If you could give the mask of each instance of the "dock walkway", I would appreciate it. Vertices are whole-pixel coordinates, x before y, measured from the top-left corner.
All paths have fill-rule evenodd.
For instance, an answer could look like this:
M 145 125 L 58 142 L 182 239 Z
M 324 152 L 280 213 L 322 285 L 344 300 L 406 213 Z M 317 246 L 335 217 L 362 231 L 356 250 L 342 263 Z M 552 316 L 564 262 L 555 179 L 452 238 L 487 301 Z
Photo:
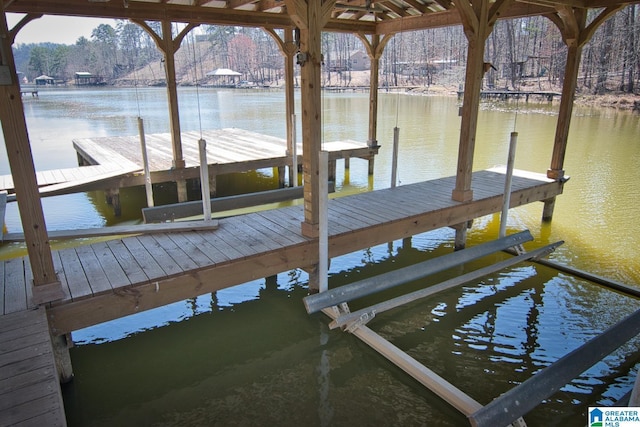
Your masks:
M 0 425 L 41 426 L 66 426 L 65 414 L 58 376 L 56 369 L 45 309 L 36 309 L 0 316 Z
M 165 233 L 127 237 L 54 251 L 54 265 L 67 295 L 47 310 L 54 334 L 62 334 L 110 320 L 297 268 L 309 267 L 317 261 L 318 243 L 301 235 L 302 205 L 220 219 L 218 230 Z M 337 256 L 438 228 L 455 225 L 501 210 L 505 174 L 492 170 L 475 172 L 473 178 L 474 201 L 463 203 L 453 201 L 450 196 L 455 183 L 455 176 L 332 199 L 329 203 L 329 250 L 331 258 Z M 0 306 L 5 314 L 25 310 L 29 307 L 31 273 L 27 257 L 4 260 L 0 265 L 3 271 L 0 292 Z M 513 179 L 512 207 L 552 198 L 562 192 L 563 184 L 549 179 L 540 174 L 516 173 Z
M 245 172 L 265 168 L 283 168 L 292 164 L 292 156 L 287 154 L 286 140 L 284 139 L 237 128 L 226 128 L 199 132 L 182 132 L 181 137 L 185 167 L 182 171 L 173 169 L 173 157 L 170 133 L 148 134 L 145 137 L 152 183 L 186 179 L 199 178 L 199 166 L 200 162 L 198 141 L 202 138 L 207 142 L 207 161 L 209 165 L 209 173 L 213 176 L 230 173 Z M 142 170 L 143 163 L 138 135 L 127 137 L 106 137 L 77 139 L 73 141 L 74 147 L 78 154 L 85 164 L 102 164 L 113 161 L 114 156 L 137 165 Z M 369 159 L 378 153 L 378 148 L 370 147 L 365 143 L 350 140 L 323 142 L 323 149 L 329 152 L 329 160 L 334 162 L 338 159 L 355 158 Z M 120 187 L 145 184 L 142 175 L 118 183 Z M 298 164 L 302 165 L 302 144 L 297 144 Z
M 79 138 L 72 142 L 82 166 L 37 172 L 37 180 L 41 196 L 50 196 L 97 190 L 107 190 L 144 185 L 142 153 L 138 136 Z M 237 172 L 245 172 L 265 168 L 283 168 L 292 164 L 292 157 L 286 153 L 286 140 L 271 136 L 235 128 L 202 131 L 202 136 L 207 142 L 207 159 L 211 176 Z M 171 138 L 170 133 L 150 134 L 145 135 L 151 178 L 153 183 L 199 178 L 199 154 L 198 141 L 201 137 L 200 132 L 185 132 L 181 134 L 185 169 L 174 169 Z M 329 159 L 335 164 L 336 159 L 360 158 L 369 159 L 377 154 L 378 148 L 368 147 L 366 143 L 349 140 L 325 142 L 322 148 L 329 152 Z M 0 190 L 9 192 L 8 202 L 15 200 L 13 176 L 9 175 L 0 176 Z M 297 143 L 298 165 L 302 165 L 302 145 Z

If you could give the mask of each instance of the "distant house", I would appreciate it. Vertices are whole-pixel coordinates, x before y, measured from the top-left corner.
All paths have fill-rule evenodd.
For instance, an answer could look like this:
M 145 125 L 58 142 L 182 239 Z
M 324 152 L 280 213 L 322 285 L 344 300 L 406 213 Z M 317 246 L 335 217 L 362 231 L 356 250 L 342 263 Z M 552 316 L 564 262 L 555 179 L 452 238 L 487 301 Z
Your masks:
M 36 78 L 35 77 L 35 81 L 36 85 L 54 85 L 56 80 L 52 77 L 46 75 L 42 75 Z
M 327 65 L 330 71 L 334 72 L 353 71 L 362 71 L 370 69 L 370 60 L 368 56 L 365 52 L 360 50 L 351 52 L 348 59 L 337 58 L 333 59 L 332 57 Z
M 352 53 L 350 57 L 350 63 L 352 71 L 364 71 L 370 69 L 370 60 L 368 56 L 365 52 L 359 50 Z
M 101 85 L 105 83 L 103 77 L 94 75 L 89 72 L 82 71 L 80 72 L 75 72 L 75 86 L 97 85 Z

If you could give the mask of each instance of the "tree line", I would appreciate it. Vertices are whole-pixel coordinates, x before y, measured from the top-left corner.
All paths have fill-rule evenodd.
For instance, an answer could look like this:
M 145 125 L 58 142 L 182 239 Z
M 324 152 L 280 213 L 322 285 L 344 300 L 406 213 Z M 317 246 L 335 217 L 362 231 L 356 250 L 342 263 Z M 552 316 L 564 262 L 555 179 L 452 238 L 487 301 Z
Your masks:
M 150 78 L 144 69 L 153 70 L 150 64 L 162 64 L 162 55 L 149 35 L 139 25 L 120 19 L 115 25 L 101 24 L 93 30 L 90 39 L 81 36 L 73 45 L 46 43 L 14 45 L 15 64 L 29 82 L 43 74 L 61 81 L 72 82 L 75 72 L 84 71 L 100 77 L 107 83 L 130 80 L 133 73 L 139 73 L 147 79 L 163 80 L 165 76 L 159 67 Z M 539 89 L 562 85 L 567 49 L 556 26 L 547 18 L 535 16 L 524 18 L 498 21 L 486 43 L 485 58 L 492 66 L 485 76 L 485 87 L 519 89 L 530 85 Z M 284 71 L 284 62 L 276 44 L 267 32 L 253 28 L 202 25 L 184 39 L 176 57 L 178 81 L 185 83 L 206 79 L 206 73 L 216 68 L 229 68 L 242 74 L 242 79 L 262 84 L 280 84 Z M 457 85 L 464 81 L 467 42 L 461 26 L 397 33 L 388 43 L 380 62 L 381 86 L 415 85 Z M 604 23 L 583 50 L 578 86 L 581 91 L 599 94 L 611 91 L 637 92 L 640 82 L 640 5 L 629 5 Z M 362 64 L 364 48 L 357 36 L 344 33 L 322 33 L 322 47 L 324 60 L 323 85 L 354 85 L 356 72 L 368 67 Z M 159 23 L 148 22 L 149 27 L 160 33 Z M 174 25 L 175 35 L 181 29 Z

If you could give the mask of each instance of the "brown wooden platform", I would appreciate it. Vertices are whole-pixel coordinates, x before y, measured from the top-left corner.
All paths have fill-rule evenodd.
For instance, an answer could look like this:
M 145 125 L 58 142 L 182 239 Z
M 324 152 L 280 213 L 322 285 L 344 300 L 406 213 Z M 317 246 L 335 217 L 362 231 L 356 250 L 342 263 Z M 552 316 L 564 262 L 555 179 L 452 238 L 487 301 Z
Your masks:
M 236 128 L 219 129 L 203 131 L 202 137 L 207 143 L 207 160 L 210 165 L 209 172 L 212 176 L 224 174 L 250 171 L 265 168 L 273 168 L 290 166 L 293 160 L 286 154 L 286 139 L 271 136 Z M 156 183 L 181 179 L 199 178 L 199 153 L 198 142 L 201 137 L 200 132 L 183 132 L 181 136 L 185 169 L 177 170 L 172 168 L 173 159 L 171 137 L 170 133 L 149 134 L 145 136 L 152 182 Z M 126 161 L 137 165 L 142 168 L 142 156 L 138 136 L 106 137 L 78 139 L 72 141 L 79 157 L 89 164 L 95 165 L 113 161 L 114 156 L 118 156 Z M 366 143 L 350 140 L 323 142 L 323 149 L 329 152 L 329 159 L 333 161 L 344 158 L 361 158 L 368 159 L 377 154 L 378 148 L 368 147 Z M 139 175 L 121 179 L 114 187 L 124 187 L 144 184 L 144 178 Z M 298 164 L 302 164 L 302 144 L 297 144 Z
M 301 235 L 302 206 L 295 206 L 233 217 L 220 220 L 218 230 L 170 233 L 124 238 L 54 251 L 54 261 L 59 278 L 65 286 L 66 298 L 47 310 L 54 333 L 60 334 L 99 323 L 296 268 L 311 266 L 317 258 L 318 243 Z M 329 202 L 329 252 L 333 257 L 434 229 L 457 224 L 501 210 L 504 174 L 496 171 L 474 172 L 473 186 L 475 201 L 465 203 L 451 200 L 455 176 L 333 199 Z M 5 313 L 25 310 L 29 304 L 30 271 L 26 257 L 2 262 L 2 306 Z M 539 175 L 516 173 L 513 180 L 512 207 L 554 197 L 562 192 L 563 184 Z
M 66 426 L 63 402 L 54 359 L 45 310 L 37 309 L 0 316 L 0 426 Z
M 144 185 L 142 154 L 138 135 L 123 137 L 103 137 L 73 140 L 74 147 L 85 166 L 36 172 L 41 197 L 89 191 L 113 189 Z M 203 131 L 202 137 L 207 141 L 207 158 L 210 165 L 209 171 L 212 176 L 229 173 L 250 171 L 265 168 L 274 168 L 290 166 L 293 160 L 286 154 L 286 140 L 271 136 L 234 128 Z M 199 132 L 184 132 L 182 136 L 185 169 L 177 170 L 172 168 L 172 149 L 170 133 L 145 135 L 152 183 L 199 178 Z M 369 147 L 364 143 L 351 140 L 324 142 L 323 149 L 329 152 L 330 160 L 349 158 L 370 158 L 377 154 L 378 149 Z M 0 175 L 0 190 L 9 192 L 8 201 L 15 201 L 13 175 Z M 302 164 L 302 145 L 298 144 L 298 164 Z

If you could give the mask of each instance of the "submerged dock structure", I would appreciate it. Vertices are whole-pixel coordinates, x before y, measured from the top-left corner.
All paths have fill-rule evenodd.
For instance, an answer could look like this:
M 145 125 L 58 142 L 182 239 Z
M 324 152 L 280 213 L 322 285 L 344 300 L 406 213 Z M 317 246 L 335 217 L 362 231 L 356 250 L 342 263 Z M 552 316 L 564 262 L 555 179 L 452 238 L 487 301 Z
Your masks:
M 3 261 L 2 313 L 22 313 L 36 305 L 47 312 L 49 334 L 41 330 L 45 345 L 53 345 L 58 374 L 63 381 L 71 377 L 65 336 L 70 330 L 300 266 L 310 271 L 310 288 L 317 289 L 321 276 L 321 250 L 326 237 L 329 257 L 440 227 L 455 226 L 457 246 L 463 247 L 470 220 L 499 210 L 504 196 L 504 176 L 494 171 L 474 171 L 474 152 L 483 74 L 485 43 L 497 20 L 537 15 L 546 16 L 557 26 L 568 49 L 551 164 L 540 166 L 547 174 L 541 177 L 515 177 L 510 206 L 544 201 L 543 219 L 552 219 L 555 197 L 561 193 L 566 179 L 564 165 L 574 97 L 582 49 L 599 26 L 631 0 L 555 0 L 532 2 L 525 0 L 457 0 L 449 1 L 401 0 L 357 1 L 309 0 L 210 2 L 161 1 L 89 2 L 82 0 L 22 0 L 3 3 L 0 27 L 0 117 L 29 256 Z M 201 24 L 263 27 L 281 50 L 285 67 L 286 153 L 294 152 L 294 63 L 300 67 L 302 140 L 303 206 L 221 220 L 218 231 L 189 231 L 119 238 L 103 243 L 52 252 L 42 207 L 12 50 L 16 34 L 31 21 L 44 14 L 129 19 L 148 32 L 163 55 L 171 130 L 161 149 L 171 156 L 170 172 L 177 183 L 179 201 L 186 201 L 186 177 L 190 172 L 179 117 L 174 56 L 186 34 Z M 468 43 L 456 176 L 333 200 L 329 203 L 328 232 L 322 236 L 324 198 L 322 177 L 326 175 L 320 159 L 322 147 L 321 65 L 321 31 L 348 31 L 359 37 L 371 61 L 368 150 L 377 149 L 377 108 L 380 59 L 387 43 L 399 32 L 462 24 Z M 6 13 L 26 14 L 14 28 L 8 28 Z M 26 425 L 38 421 L 29 415 L 30 404 L 24 403 Z M 482 426 L 484 413 L 470 418 L 472 423 Z M 15 393 L 30 390 L 25 379 Z M 173 22 L 185 24 L 177 34 L 173 32 Z M 59 407 L 51 413 L 60 413 L 62 401 L 53 396 Z M 5 357 L 0 367 L 4 376 L 7 366 Z M 502 410 L 499 399 L 492 409 Z M 10 348 L 4 340 L 0 346 Z

